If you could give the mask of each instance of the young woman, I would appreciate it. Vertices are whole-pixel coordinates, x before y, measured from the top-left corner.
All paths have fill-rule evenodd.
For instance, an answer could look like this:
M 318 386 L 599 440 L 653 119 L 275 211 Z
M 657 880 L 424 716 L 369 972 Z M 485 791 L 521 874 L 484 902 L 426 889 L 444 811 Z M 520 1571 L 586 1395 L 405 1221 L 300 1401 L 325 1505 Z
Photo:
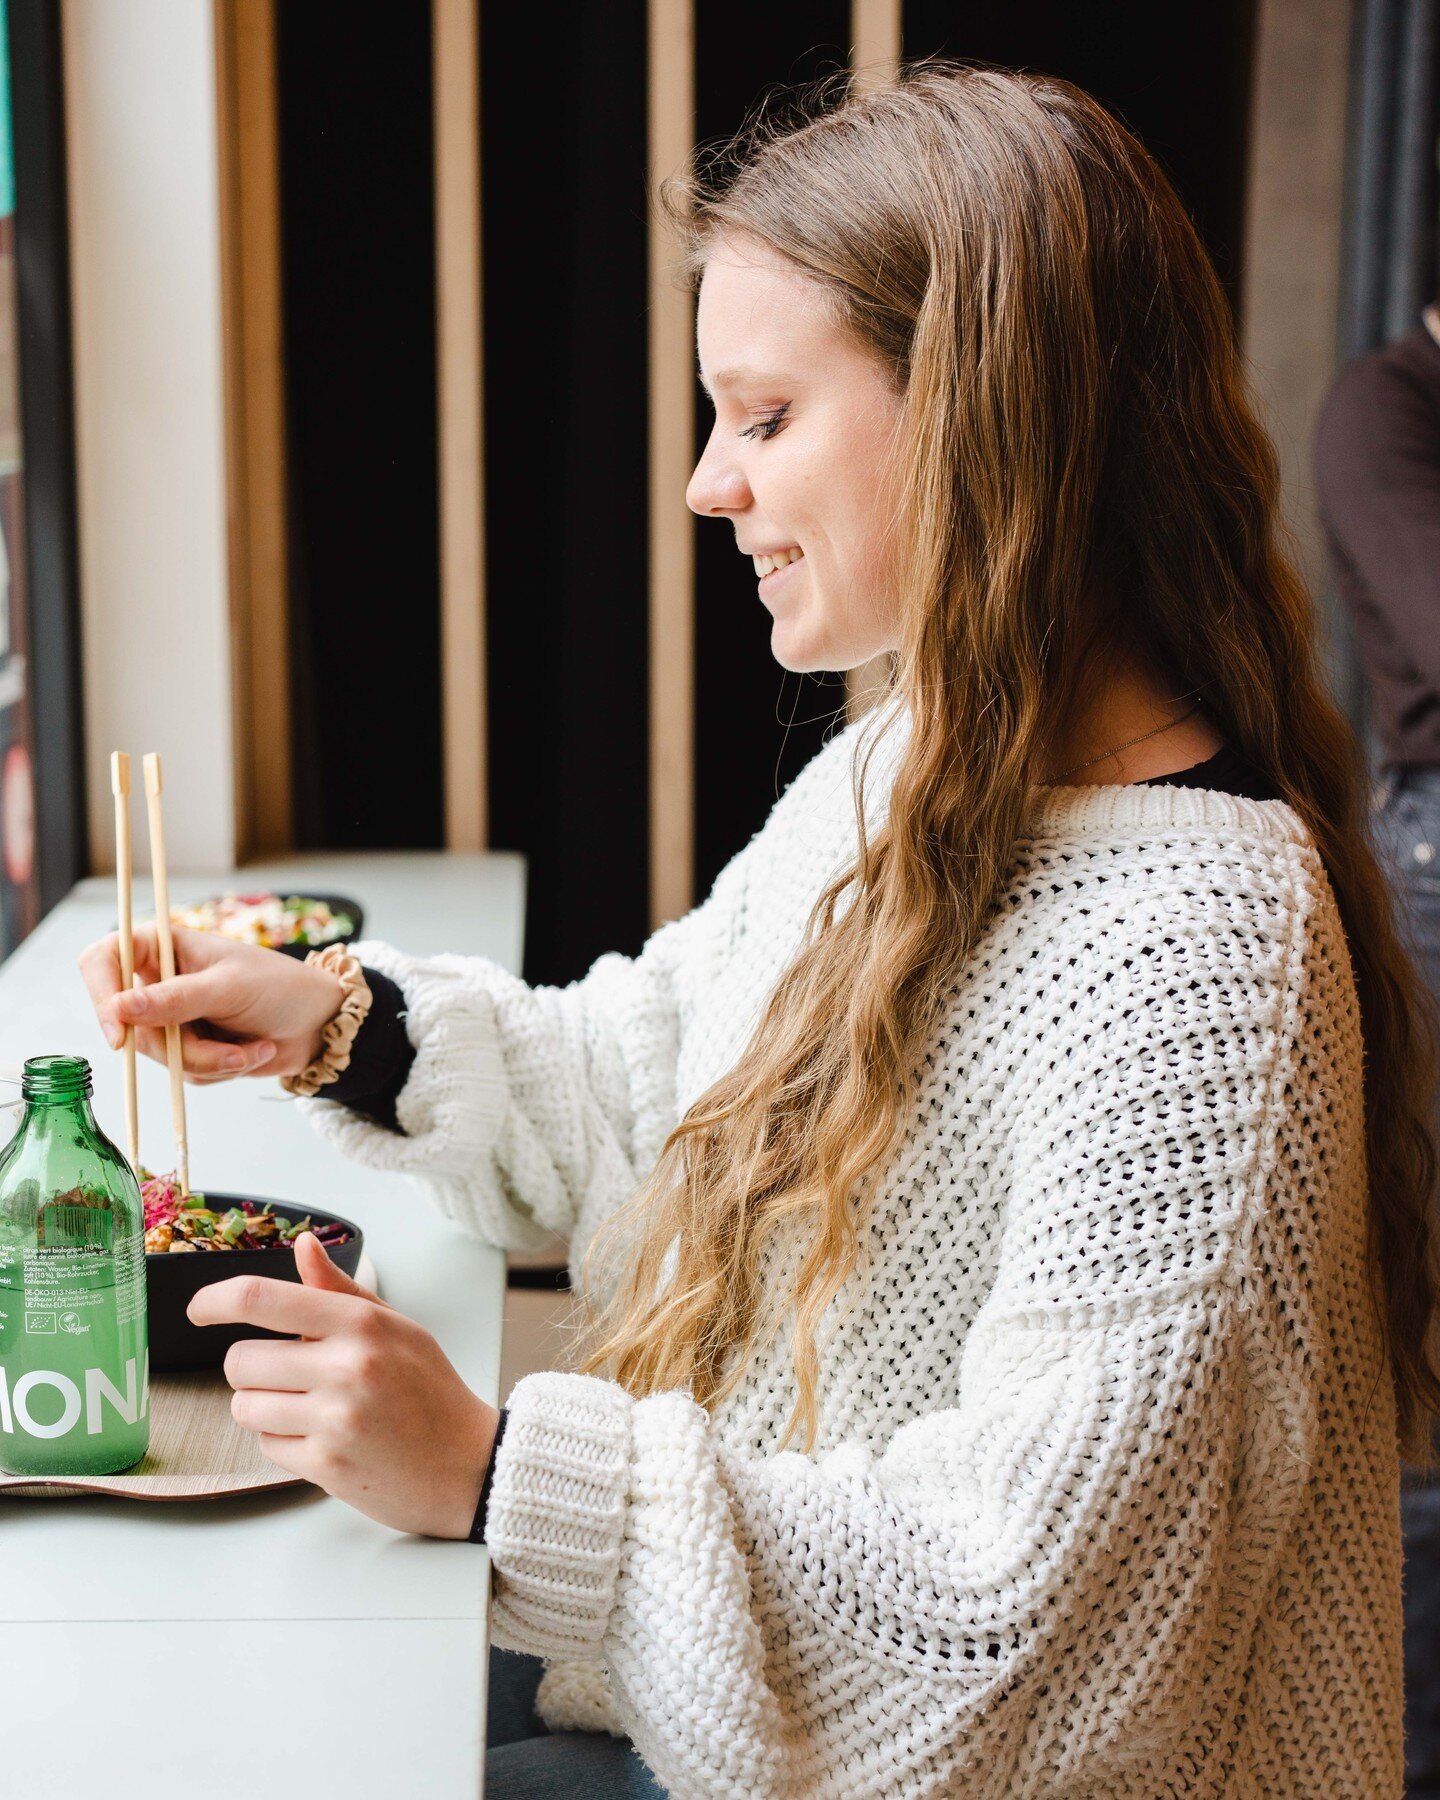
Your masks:
M 531 988 L 485 960 L 358 947 L 370 1002 L 347 1066 L 308 1102 L 316 1127 L 348 1155 L 409 1173 L 466 1227 L 499 1245 L 524 1248 L 560 1231 L 593 1311 L 579 1370 L 519 1382 L 502 1416 L 470 1394 L 414 1323 L 350 1290 L 303 1242 L 305 1272 L 321 1290 L 223 1282 L 194 1312 L 304 1333 L 308 1343 L 251 1342 L 230 1353 L 237 1415 L 281 1463 L 399 1528 L 465 1538 L 479 1522 L 495 1571 L 495 1644 L 545 1660 L 538 1707 L 561 1730 L 613 1734 L 627 1762 L 586 1790 L 756 1797 L 963 1794 L 1374 1798 L 1400 1792 L 1399 1450 L 1422 1452 L 1440 1392 L 1425 1345 L 1434 1299 L 1427 1027 L 1367 833 L 1356 741 L 1320 682 L 1312 610 L 1278 535 L 1276 460 L 1243 392 L 1231 317 L 1192 225 L 1155 164 L 1103 109 L 1064 82 L 932 61 L 789 124 L 761 119 L 728 158 L 698 164 L 665 191 L 697 285 L 701 374 L 714 397 L 714 428 L 686 495 L 755 559 L 774 650 L 787 669 L 846 669 L 888 653 L 891 693 L 867 718 L 839 732 L 694 911 L 566 988 Z M 163 1055 L 160 1026 L 181 1021 L 192 1076 L 335 1074 L 342 1040 L 365 1004 L 358 977 L 186 935 L 183 974 L 120 994 L 113 939 L 87 953 L 85 971 L 111 1041 L 132 1020 L 148 1053 Z M 608 1737 L 538 1737 L 492 1751 L 495 1791 L 557 1792 Z

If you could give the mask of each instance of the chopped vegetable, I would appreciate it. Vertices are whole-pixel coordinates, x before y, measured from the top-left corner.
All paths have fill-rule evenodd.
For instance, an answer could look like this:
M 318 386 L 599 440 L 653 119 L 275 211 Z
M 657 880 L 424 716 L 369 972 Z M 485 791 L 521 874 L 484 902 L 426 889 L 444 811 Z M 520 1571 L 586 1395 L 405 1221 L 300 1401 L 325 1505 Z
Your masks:
M 341 939 L 354 931 L 354 918 L 345 912 L 333 912 L 325 901 L 297 895 L 282 896 L 268 891 L 248 893 L 229 892 L 195 906 L 171 908 L 173 924 L 271 948 L 297 943 L 317 947 Z
M 212 1252 L 258 1249 L 290 1244 L 308 1229 L 328 1248 L 347 1242 L 352 1233 L 337 1221 L 314 1226 L 309 1214 L 297 1221 L 276 1212 L 271 1204 L 243 1201 L 220 1214 L 207 1205 L 204 1194 L 182 1191 L 177 1173 L 154 1175 L 142 1167 L 140 1171 L 147 1253 Z

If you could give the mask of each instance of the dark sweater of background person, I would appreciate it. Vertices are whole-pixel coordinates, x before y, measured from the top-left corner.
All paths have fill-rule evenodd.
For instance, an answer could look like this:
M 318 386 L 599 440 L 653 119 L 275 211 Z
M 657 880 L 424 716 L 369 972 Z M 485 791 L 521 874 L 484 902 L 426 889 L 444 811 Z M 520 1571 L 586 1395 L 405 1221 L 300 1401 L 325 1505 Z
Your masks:
M 1440 347 L 1423 324 L 1419 329 L 1349 364 L 1336 380 L 1322 410 L 1315 437 L 1315 470 L 1319 505 L 1341 595 L 1351 613 L 1368 679 L 1383 765 L 1440 763 Z

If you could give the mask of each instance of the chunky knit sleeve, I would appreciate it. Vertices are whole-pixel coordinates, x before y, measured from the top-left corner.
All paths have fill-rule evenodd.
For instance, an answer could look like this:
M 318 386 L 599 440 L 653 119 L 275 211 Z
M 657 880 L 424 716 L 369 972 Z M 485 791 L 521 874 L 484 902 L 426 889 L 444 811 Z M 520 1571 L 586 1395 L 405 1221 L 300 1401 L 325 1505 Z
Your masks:
M 399 1132 L 321 1096 L 297 1103 L 321 1135 L 356 1161 L 412 1176 L 446 1214 L 494 1245 L 517 1251 L 541 1247 L 555 1234 L 570 1240 L 574 1263 L 595 1224 L 627 1198 L 649 1171 L 677 1117 L 677 1077 L 683 1035 L 696 1009 L 694 995 L 707 997 L 700 1034 L 714 1033 L 722 1013 L 748 1027 L 749 993 L 731 971 L 758 944 L 796 938 L 817 892 L 846 852 L 846 830 L 854 837 L 849 760 L 859 729 L 839 733 L 798 772 L 761 828 L 723 867 L 701 905 L 654 932 L 637 956 L 603 954 L 583 978 L 564 986 L 531 986 L 484 957 L 448 955 L 420 959 L 375 939 L 354 946 L 361 961 L 399 985 L 405 1003 L 405 1028 L 416 1055 L 395 1105 Z M 774 915 L 777 894 L 793 902 L 793 917 Z
M 1158 1792 L 1145 1774 L 1206 1726 L 1207 1660 L 1216 1645 L 1257 1628 L 1224 1594 L 1256 1608 L 1301 1500 L 1317 1412 L 1314 1376 L 1286 1323 L 1304 1287 L 1306 1180 L 1330 1053 L 1302 1059 L 1305 909 L 1263 919 L 1252 969 L 1213 953 L 1216 900 L 1129 897 L 1122 928 L 1096 933 L 1058 969 L 1053 1034 L 1020 1048 L 1009 1141 L 980 1147 L 1009 1191 L 993 1280 L 932 1407 L 877 1443 L 857 1436 L 822 1453 L 738 1454 L 684 1391 L 637 1398 L 600 1378 L 547 1371 L 515 1385 L 489 1509 L 496 1642 L 562 1662 L 604 1664 L 619 1719 L 670 1793 L 698 1797 L 1090 1794 Z
M 320 1134 L 357 1161 L 413 1176 L 444 1212 L 494 1245 L 515 1250 L 539 1247 L 553 1234 L 571 1238 L 583 1207 L 605 1210 L 619 1202 L 654 1159 L 674 1120 L 679 1011 L 676 972 L 708 932 L 723 928 L 727 891 L 719 882 L 704 906 L 655 932 L 637 957 L 604 954 L 584 977 L 566 986 L 530 986 L 488 958 L 453 955 L 417 958 L 375 939 L 355 946 L 359 958 L 396 982 L 404 994 L 407 1032 L 417 1054 L 396 1105 L 399 1133 L 322 1097 L 299 1102 Z

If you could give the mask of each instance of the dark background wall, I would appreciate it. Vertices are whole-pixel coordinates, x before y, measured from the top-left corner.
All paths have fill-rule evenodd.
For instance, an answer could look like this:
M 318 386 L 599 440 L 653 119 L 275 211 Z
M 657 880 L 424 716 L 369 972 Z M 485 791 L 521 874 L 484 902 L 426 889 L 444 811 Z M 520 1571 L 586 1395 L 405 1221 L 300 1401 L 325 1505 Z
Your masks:
M 753 567 L 737 554 L 732 521 L 695 519 L 696 613 L 695 816 L 695 894 L 703 897 L 724 862 L 750 838 L 784 785 L 818 748 L 845 701 L 843 677 L 801 677 L 781 669 L 769 652 L 770 616 L 757 596 Z M 728 137 L 766 90 L 819 78 L 849 65 L 848 0 L 816 0 L 779 9 L 760 0 L 739 0 L 739 4 L 696 8 L 696 136 L 701 142 Z M 697 460 L 713 424 L 713 410 L 696 379 Z
M 1160 162 L 1195 219 L 1234 305 L 1238 303 L 1244 220 L 1244 196 L 1255 0 L 1187 0 L 1158 7 L 1148 0 L 972 0 L 959 5 L 941 0 L 906 0 L 903 53 L 908 57 L 932 54 L 971 58 L 1057 75 L 1085 89 L 1121 118 Z
M 529 857 L 526 977 L 568 981 L 605 949 L 636 950 L 647 935 L 646 33 L 643 0 L 553 14 L 538 55 L 534 13 L 485 0 L 481 11 L 488 624 L 492 843 Z M 317 847 L 441 845 L 433 240 L 428 7 L 385 8 L 385 30 L 360 33 L 340 0 L 280 8 L 281 143 L 299 842 Z M 947 54 L 1048 70 L 1079 82 L 1120 113 L 1159 157 L 1191 208 L 1234 299 L 1238 292 L 1254 0 L 1181 0 L 1162 9 L 1132 0 L 970 0 L 962 5 L 909 0 L 903 54 Z M 841 682 L 785 675 L 768 654 L 768 621 L 727 521 L 696 521 L 696 897 L 753 831 L 844 704 Z M 697 5 L 697 135 L 726 137 L 764 91 L 847 65 L 848 0 Z M 711 414 L 697 382 L 697 456 Z
M 646 31 L 643 5 L 574 8 L 535 62 L 535 20 L 528 8 L 486 5 L 481 21 L 488 625 L 492 843 L 525 851 L 529 860 L 526 972 L 533 979 L 565 979 L 584 970 L 602 949 L 638 949 L 646 930 L 648 805 Z
M 297 844 L 326 848 L 439 847 L 443 835 L 440 744 L 433 184 L 429 7 L 386 7 L 384 31 L 356 29 L 356 11 L 341 0 L 310 0 L 276 8 L 284 286 Z

